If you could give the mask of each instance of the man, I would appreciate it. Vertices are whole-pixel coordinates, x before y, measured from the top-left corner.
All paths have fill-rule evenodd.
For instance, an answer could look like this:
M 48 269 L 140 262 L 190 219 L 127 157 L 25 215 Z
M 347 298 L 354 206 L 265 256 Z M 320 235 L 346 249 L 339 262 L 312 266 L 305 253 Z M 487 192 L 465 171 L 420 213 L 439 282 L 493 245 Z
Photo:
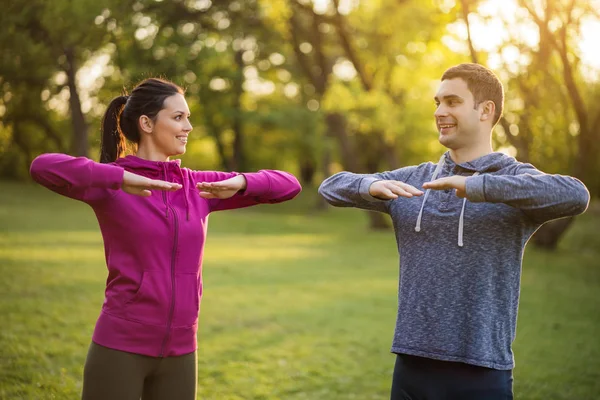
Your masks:
M 365 175 L 342 172 L 328 178 L 320 185 L 319 192 L 331 205 L 380 211 L 391 215 L 396 235 L 400 257 L 400 272 L 397 319 L 392 351 L 397 354 L 391 393 L 391 399 L 439 399 L 476 400 L 512 399 L 512 371 L 514 363 L 511 345 L 515 337 L 522 256 L 527 241 L 543 223 L 558 218 L 577 215 L 586 211 L 590 194 L 579 180 L 566 176 L 545 174 L 534 167 L 492 150 L 491 134 L 502 113 L 504 97 L 502 84 L 490 70 L 477 64 L 461 64 L 445 71 L 435 98 L 437 106 L 435 114 L 440 143 L 449 149 L 436 164 L 430 162 L 372 175 Z

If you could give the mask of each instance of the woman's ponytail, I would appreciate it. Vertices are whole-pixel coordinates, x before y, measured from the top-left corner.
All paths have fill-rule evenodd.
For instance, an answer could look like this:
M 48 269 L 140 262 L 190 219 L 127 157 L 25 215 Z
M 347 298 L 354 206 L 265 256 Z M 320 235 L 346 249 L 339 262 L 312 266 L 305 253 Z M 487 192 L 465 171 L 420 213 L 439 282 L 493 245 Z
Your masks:
M 112 100 L 107 109 L 104 115 L 102 123 L 101 142 L 101 146 L 100 163 L 110 163 L 115 161 L 122 156 L 126 148 L 126 140 L 121 128 L 120 123 L 121 114 L 127 101 L 129 96 L 119 96 Z

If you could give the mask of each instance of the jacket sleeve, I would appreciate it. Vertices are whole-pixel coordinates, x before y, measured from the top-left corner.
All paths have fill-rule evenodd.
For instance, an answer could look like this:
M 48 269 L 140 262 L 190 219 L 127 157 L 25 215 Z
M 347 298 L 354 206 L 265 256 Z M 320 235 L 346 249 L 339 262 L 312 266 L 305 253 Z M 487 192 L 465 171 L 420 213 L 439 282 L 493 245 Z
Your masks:
M 373 197 L 369 193 L 370 186 L 375 182 L 381 180 L 395 180 L 406 182 L 416 167 L 412 166 L 391 171 L 373 174 L 359 174 L 343 171 L 331 176 L 323 181 L 318 190 L 328 203 L 337 207 L 354 207 L 367 210 L 387 213 L 391 200 L 384 200 Z M 397 200 L 403 200 L 399 198 Z
M 73 157 L 65 154 L 49 153 L 40 155 L 34 159 L 30 167 L 30 173 L 34 181 L 59 194 L 88 203 L 92 203 L 113 196 L 120 188 L 123 181 L 124 169 L 114 165 L 98 163 L 84 157 Z
M 466 183 L 466 195 L 470 202 L 482 202 L 503 203 L 519 209 L 533 221 L 539 223 L 543 223 L 555 219 L 577 215 L 583 213 L 587 208 L 590 198 L 589 192 L 583 183 L 577 179 L 569 176 L 548 174 L 538 170 L 530 164 L 519 164 L 509 174 L 503 175 L 484 174 L 467 178 Z
M 291 174 L 283 171 L 273 170 L 262 170 L 252 173 L 223 172 L 211 171 L 194 171 L 194 182 L 212 182 L 225 180 L 242 174 L 246 179 L 247 183 L 246 189 L 227 199 L 208 199 L 210 212 L 217 211 L 240 208 L 246 207 L 259 204 L 278 203 L 293 199 L 302 189 L 300 184 L 296 178 Z

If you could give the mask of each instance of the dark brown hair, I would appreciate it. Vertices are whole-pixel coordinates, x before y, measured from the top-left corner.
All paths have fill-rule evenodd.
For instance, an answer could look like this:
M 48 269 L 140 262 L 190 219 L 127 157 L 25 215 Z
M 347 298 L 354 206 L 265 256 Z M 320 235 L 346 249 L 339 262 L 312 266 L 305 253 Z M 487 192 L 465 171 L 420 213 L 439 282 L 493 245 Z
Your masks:
M 165 99 L 176 94 L 184 94 L 184 90 L 177 85 L 167 80 L 156 78 L 149 78 L 138 84 L 129 95 L 118 96 L 111 101 L 104 115 L 102 123 L 101 148 L 100 163 L 107 163 L 113 162 L 124 154 L 126 147 L 126 139 L 136 144 L 140 143 L 140 133 L 138 129 L 138 121 L 141 115 L 146 115 L 154 121 L 159 111 L 163 109 Z
M 493 123 L 493 127 L 497 123 L 502 115 L 504 103 L 504 91 L 503 86 L 498 77 L 490 70 L 482 65 L 471 63 L 465 63 L 450 68 L 444 72 L 441 81 L 449 79 L 461 78 L 465 81 L 469 90 L 473 95 L 475 103 L 475 108 L 484 101 L 490 100 L 494 102 L 495 106 L 495 113 Z

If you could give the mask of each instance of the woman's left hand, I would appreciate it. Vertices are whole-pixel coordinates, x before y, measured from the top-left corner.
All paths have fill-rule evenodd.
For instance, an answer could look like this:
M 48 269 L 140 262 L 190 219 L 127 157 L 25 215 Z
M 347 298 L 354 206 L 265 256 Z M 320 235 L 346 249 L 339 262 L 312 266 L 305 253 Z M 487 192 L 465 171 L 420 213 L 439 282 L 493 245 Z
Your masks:
M 241 190 L 245 190 L 247 185 L 246 178 L 242 175 L 238 175 L 236 176 L 222 181 L 212 182 L 199 182 L 195 185 L 199 191 L 200 196 L 206 199 L 226 199 L 231 197 Z

